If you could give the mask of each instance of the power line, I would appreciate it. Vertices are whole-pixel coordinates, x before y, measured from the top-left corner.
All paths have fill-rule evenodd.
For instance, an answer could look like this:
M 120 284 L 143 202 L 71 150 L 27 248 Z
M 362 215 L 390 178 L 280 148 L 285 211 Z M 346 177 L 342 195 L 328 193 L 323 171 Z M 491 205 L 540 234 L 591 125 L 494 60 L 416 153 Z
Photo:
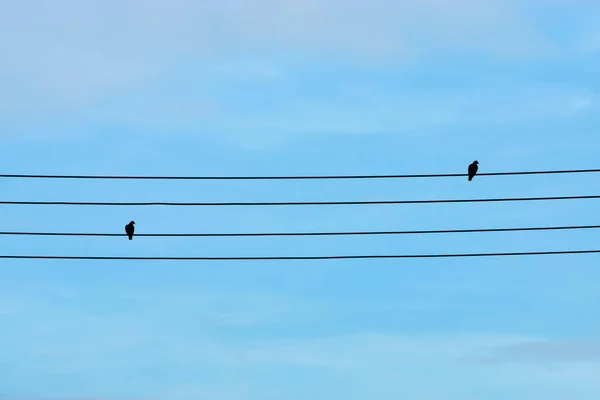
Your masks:
M 361 201 L 323 201 L 287 202 L 78 202 L 56 201 L 0 201 L 0 205 L 57 205 L 80 206 L 312 206 L 335 205 L 377 205 L 410 204 L 457 203 L 509 202 L 569 200 L 600 199 L 600 195 L 588 195 L 584 196 L 565 196 L 543 197 L 501 198 L 473 199 L 447 199 L 425 200 L 389 200 Z
M 399 259 L 432 258 L 454 258 L 479 257 L 531 256 L 548 255 L 562 255 L 591 254 L 600 253 L 600 250 L 570 250 L 566 251 L 549 251 L 527 252 L 493 253 L 472 253 L 450 254 L 421 254 L 399 255 L 345 255 L 323 256 L 285 256 L 263 257 L 132 257 L 110 256 L 62 256 L 32 255 L 0 255 L 0 259 L 33 259 L 56 260 L 101 260 L 124 261 L 235 261 L 270 261 L 309 260 L 371 259 Z
M 411 235 L 434 234 L 475 233 L 508 232 L 525 231 L 579 230 L 588 229 L 600 229 L 600 225 L 583 225 L 579 226 L 528 227 L 506 228 L 472 229 L 427 230 L 397 231 L 357 231 L 335 232 L 277 232 L 255 233 L 150 233 L 146 234 L 142 233 L 134 235 L 137 237 L 255 237 L 278 236 L 334 236 L 367 235 Z M 122 234 L 112 233 L 78 233 L 56 232 L 24 232 L 6 231 L 0 233 L 0 235 L 27 236 L 71 236 L 94 237 L 117 237 L 128 236 L 124 233 Z
M 114 180 L 118 179 L 127 180 L 305 180 L 328 179 L 389 179 L 412 178 L 437 178 L 460 177 L 466 177 L 468 174 L 461 173 L 459 174 L 413 174 L 371 175 L 317 175 L 295 176 L 136 176 L 100 175 L 50 175 L 28 174 L 0 174 L 0 178 L 39 179 L 95 179 Z M 599 173 L 600 169 L 580 169 L 578 170 L 558 170 L 536 171 L 501 172 L 489 173 L 480 173 L 476 176 L 496 176 L 519 175 L 573 174 L 576 173 Z

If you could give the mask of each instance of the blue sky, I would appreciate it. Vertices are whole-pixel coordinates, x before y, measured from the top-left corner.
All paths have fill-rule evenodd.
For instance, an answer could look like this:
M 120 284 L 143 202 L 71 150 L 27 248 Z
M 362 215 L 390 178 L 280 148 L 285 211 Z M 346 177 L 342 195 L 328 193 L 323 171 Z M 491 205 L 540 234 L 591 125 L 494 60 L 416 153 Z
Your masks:
M 204 2 L 186 0 L 0 1 L 0 132 L 2 173 L 210 175 L 461 173 L 476 158 L 482 171 L 599 168 L 600 3 L 595 0 L 370 0 L 271 0 Z M 2 261 L 0 268 L 0 400 L 97 400 L 385 399 L 597 399 L 600 395 L 600 326 L 597 321 L 598 255 L 529 258 L 198 263 L 52 261 Z M 4 207 L 1 230 L 120 232 L 132 218 L 139 232 L 239 232 L 437 229 L 598 224 L 595 200 L 586 201 L 353 207 L 233 208 Z M 596 175 L 530 176 L 384 181 L 177 182 L 9 180 L 1 181 L 2 200 L 128 201 L 280 201 L 463 198 L 599 194 Z M 432 253 L 598 249 L 598 231 L 566 231 L 400 237 L 170 238 L 0 237 L 1 254 L 156 256 L 235 256 Z

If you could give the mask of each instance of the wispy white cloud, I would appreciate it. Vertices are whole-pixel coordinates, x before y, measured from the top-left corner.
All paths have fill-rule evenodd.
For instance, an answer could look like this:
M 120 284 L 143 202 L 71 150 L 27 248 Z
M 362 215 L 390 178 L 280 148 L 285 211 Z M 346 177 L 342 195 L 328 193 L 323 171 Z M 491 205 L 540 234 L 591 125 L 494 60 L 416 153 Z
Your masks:
M 487 354 L 483 354 L 471 360 L 486 364 L 515 363 L 532 363 L 544 365 L 567 364 L 579 364 L 579 363 L 600 365 L 600 341 L 596 340 L 558 340 L 530 339 L 498 346 Z
M 7 284 L 3 285 L 0 303 L 11 306 L 11 312 L 0 314 L 3 342 L 8 346 L 3 358 L 13 361 L 9 377 L 35 381 L 41 386 L 49 376 L 55 383 L 79 381 L 88 392 L 80 394 L 107 395 L 101 399 L 155 398 L 160 399 L 188 399 L 201 397 L 221 400 L 237 398 L 284 398 L 298 399 L 348 391 L 349 398 L 395 398 L 403 396 L 431 399 L 479 399 L 481 393 L 502 393 L 516 399 L 538 397 L 557 399 L 555 391 L 586 399 L 600 391 L 596 377 L 600 370 L 599 343 L 574 340 L 558 340 L 527 335 L 447 334 L 413 335 L 367 328 L 336 333 L 316 330 L 310 336 L 294 333 L 295 321 L 316 324 L 325 322 L 328 316 L 354 310 L 354 303 L 338 309 L 334 303 L 320 304 L 270 293 L 210 290 L 206 288 L 167 290 L 113 288 L 102 290 L 103 303 L 98 303 L 94 291 L 86 294 L 73 286 L 32 284 L 18 290 Z M 115 382 L 134 382 L 144 388 L 133 392 Z M 286 376 L 298 376 L 306 384 L 293 386 L 286 383 Z M 260 326 L 266 334 L 231 334 L 237 330 L 247 333 Z M 363 304 L 364 312 L 371 306 Z M 49 399 L 54 392 L 46 391 Z
M 532 395 L 552 399 L 560 399 L 555 393 L 589 399 L 600 391 L 600 386 L 595 378 L 600 370 L 600 365 L 587 363 L 581 360 L 548 368 L 545 364 L 533 365 L 526 362 L 514 362 L 510 364 L 471 362 L 474 356 L 501 348 L 525 346 L 532 338 L 512 336 L 463 335 L 449 337 L 418 337 L 372 333 L 365 333 L 306 340 L 273 340 L 259 342 L 231 343 L 203 338 L 192 344 L 187 343 L 149 350 L 155 357 L 158 353 L 163 369 L 176 365 L 193 365 L 195 369 L 207 368 L 213 371 L 228 371 L 227 378 L 201 383 L 184 377 L 166 382 L 162 385 L 150 385 L 152 393 L 146 394 L 158 398 L 180 399 L 202 397 L 228 400 L 233 394 L 231 389 L 249 399 L 266 397 L 275 399 L 278 395 L 293 399 L 322 396 L 330 392 L 352 392 L 355 399 L 371 396 L 390 399 L 401 395 L 426 399 L 478 399 L 480 393 L 502 393 L 516 399 L 525 399 Z M 304 382 L 320 381 L 319 376 L 328 378 L 329 384 L 286 387 L 280 377 L 287 375 L 299 375 Z M 125 363 L 116 368 L 124 372 L 130 367 Z M 346 387 L 339 386 L 340 380 L 346 381 Z
M 78 98 L 84 93 L 89 96 L 97 96 L 108 90 L 130 87 L 141 80 L 151 81 L 157 73 L 168 73 L 170 64 L 184 55 L 201 65 L 209 60 L 232 54 L 252 54 L 254 58 L 263 52 L 349 54 L 358 59 L 427 53 L 465 48 L 483 52 L 530 54 L 553 47 L 542 33 L 532 28 L 531 16 L 521 2 L 498 2 L 487 0 L 434 1 L 430 0 L 321 1 L 275 0 L 200 2 L 189 0 L 162 1 L 158 0 L 147 1 L 133 0 L 84 3 L 71 0 L 60 0 L 55 2 L 37 1 L 25 3 L 0 2 L 0 46 L 4 60 L 0 74 L 25 81 L 31 86 Z
M 402 89 L 397 93 L 386 87 L 368 87 L 349 81 L 339 82 L 346 92 L 331 90 L 314 95 L 289 92 L 290 83 L 303 78 L 298 69 L 310 70 L 318 67 L 315 60 L 348 64 L 377 62 L 389 66 L 409 61 L 487 54 L 496 57 L 536 58 L 563 54 L 565 44 L 555 41 L 542 22 L 544 14 L 576 7 L 582 15 L 594 7 L 592 2 L 541 1 L 443 0 L 364 1 L 232 0 L 216 2 L 141 0 L 82 2 L 59 0 L 52 3 L 40 0 L 27 3 L 0 2 L 0 50 L 5 61 L 0 66 L 0 77 L 7 83 L 0 95 L 2 136 L 70 136 L 69 131 L 84 131 L 91 126 L 109 125 L 127 131 L 182 133 L 217 137 L 255 150 L 288 144 L 299 136 L 328 133 L 403 133 L 466 125 L 574 116 L 596 106 L 596 95 L 580 88 L 537 88 L 517 82 L 506 85 L 472 85 L 454 93 L 427 93 Z M 258 110 L 248 104 L 264 104 Z

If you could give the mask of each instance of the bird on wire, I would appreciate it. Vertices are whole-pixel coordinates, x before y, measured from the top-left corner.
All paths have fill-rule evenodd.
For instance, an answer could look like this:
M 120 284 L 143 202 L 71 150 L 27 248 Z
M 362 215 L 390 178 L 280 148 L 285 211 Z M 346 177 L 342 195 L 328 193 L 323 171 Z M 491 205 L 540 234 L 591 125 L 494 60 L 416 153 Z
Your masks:
M 477 160 L 476 160 L 471 164 L 469 165 L 468 170 L 468 181 L 472 181 L 473 178 L 476 174 L 478 170 L 478 164 L 479 164 Z
M 129 238 L 129 240 L 132 240 L 133 238 L 134 233 L 135 229 L 134 225 L 135 223 L 136 222 L 132 221 L 130 223 L 125 226 L 125 231 Z

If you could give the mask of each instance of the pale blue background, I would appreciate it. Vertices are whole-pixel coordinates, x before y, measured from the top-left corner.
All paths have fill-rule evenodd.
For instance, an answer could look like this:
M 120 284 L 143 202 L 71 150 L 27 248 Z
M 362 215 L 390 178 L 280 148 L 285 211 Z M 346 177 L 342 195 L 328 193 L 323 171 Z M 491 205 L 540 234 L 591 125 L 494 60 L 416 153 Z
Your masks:
M 593 0 L 372 0 L 74 1 L 0 1 L 0 132 L 2 173 L 209 175 L 460 173 L 476 158 L 482 172 L 600 167 L 600 29 L 600 2 Z M 407 399 L 430 400 L 564 399 L 595 400 L 600 397 L 599 259 L 598 255 L 524 258 L 300 262 L 190 263 L 53 261 L 2 261 L 0 265 L 0 398 L 4 400 L 155 399 L 263 400 L 268 399 Z M 598 201 L 581 201 L 360 207 L 232 208 L 2 207 L 0 230 L 120 232 L 134 218 L 138 232 L 228 232 L 437 229 L 599 224 Z M 600 194 L 597 174 L 501 177 L 369 181 L 170 182 L 2 180 L 0 186 L 2 200 L 129 201 L 278 201 L 464 198 Z M 155 256 L 242 256 L 425 253 L 600 249 L 598 231 L 566 231 L 424 236 L 285 238 L 160 238 L 0 237 L 0 254 Z

